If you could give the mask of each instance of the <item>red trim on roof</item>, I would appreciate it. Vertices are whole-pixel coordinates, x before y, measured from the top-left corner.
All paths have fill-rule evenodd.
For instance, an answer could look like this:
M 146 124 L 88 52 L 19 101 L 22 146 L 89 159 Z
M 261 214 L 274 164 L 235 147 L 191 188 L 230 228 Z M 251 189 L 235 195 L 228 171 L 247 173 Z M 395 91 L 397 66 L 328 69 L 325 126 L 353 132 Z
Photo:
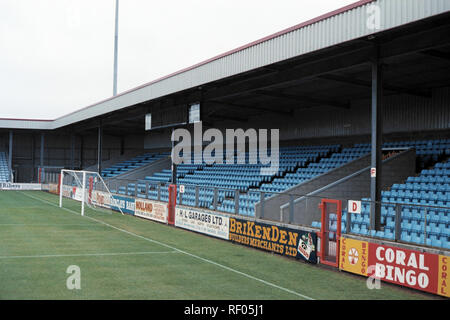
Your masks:
M 50 122 L 55 120 L 47 119 L 27 119 L 11 118 L 0 118 L 0 122 L 1 120 L 16 121 L 33 121 Z
M 360 0 L 356 2 L 330 12 L 304 22 L 283 30 L 247 44 L 226 52 L 191 66 L 180 70 L 133 88 L 120 93 L 115 96 L 110 97 L 67 114 L 57 118 L 54 120 L 57 120 L 75 113 L 81 111 L 123 95 L 150 85 L 156 83 L 174 76 L 194 69 L 198 67 L 248 48 L 261 43 L 296 30 L 321 21 L 342 13 L 367 4 L 377 0 Z M 53 121 L 51 120 L 35 120 L 38 121 Z M 13 120 L 19 120 L 18 118 Z M 29 121 L 28 119 L 22 119 Z

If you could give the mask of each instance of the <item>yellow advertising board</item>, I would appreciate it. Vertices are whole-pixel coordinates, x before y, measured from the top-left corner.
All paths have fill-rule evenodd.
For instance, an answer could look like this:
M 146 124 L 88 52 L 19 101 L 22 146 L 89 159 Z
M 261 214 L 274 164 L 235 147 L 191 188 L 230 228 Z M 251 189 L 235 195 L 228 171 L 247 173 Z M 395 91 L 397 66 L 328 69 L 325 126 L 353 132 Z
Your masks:
M 439 255 L 439 265 L 438 286 L 438 294 L 443 296 L 450 297 L 449 269 L 450 261 L 450 257 L 441 255 Z
M 342 237 L 340 241 L 340 256 L 339 269 L 343 270 L 361 275 L 367 276 L 368 258 L 368 242 L 351 239 Z

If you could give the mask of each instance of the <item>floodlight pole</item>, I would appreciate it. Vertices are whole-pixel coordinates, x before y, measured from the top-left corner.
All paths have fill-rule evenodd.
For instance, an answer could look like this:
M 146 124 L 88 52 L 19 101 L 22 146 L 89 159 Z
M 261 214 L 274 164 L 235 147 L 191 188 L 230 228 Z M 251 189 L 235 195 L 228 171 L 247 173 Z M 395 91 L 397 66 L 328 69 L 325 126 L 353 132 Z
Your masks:
M 118 58 L 118 20 L 119 4 L 119 0 L 116 0 L 115 19 L 115 27 L 114 48 L 114 69 L 113 90 L 113 96 L 117 96 L 117 78 Z

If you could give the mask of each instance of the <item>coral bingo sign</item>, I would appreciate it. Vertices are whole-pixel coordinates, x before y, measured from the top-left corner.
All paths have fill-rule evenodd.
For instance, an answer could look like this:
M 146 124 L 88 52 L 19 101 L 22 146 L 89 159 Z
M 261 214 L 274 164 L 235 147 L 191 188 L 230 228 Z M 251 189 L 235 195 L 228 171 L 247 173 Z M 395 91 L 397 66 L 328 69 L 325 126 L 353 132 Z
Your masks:
M 409 250 L 383 246 L 382 245 L 376 246 L 369 246 L 369 256 L 376 259 L 369 259 L 369 263 L 375 266 L 375 272 L 374 277 L 386 281 L 410 287 L 421 290 L 428 291 L 433 293 L 437 291 L 437 281 L 433 281 L 437 275 L 435 270 L 438 270 L 438 260 L 435 255 Z
M 412 288 L 423 291 L 448 297 L 450 292 L 449 283 L 449 273 L 448 268 L 450 264 L 450 256 L 441 255 L 402 248 L 384 245 L 342 237 L 340 251 L 340 264 L 339 269 L 403 286 Z

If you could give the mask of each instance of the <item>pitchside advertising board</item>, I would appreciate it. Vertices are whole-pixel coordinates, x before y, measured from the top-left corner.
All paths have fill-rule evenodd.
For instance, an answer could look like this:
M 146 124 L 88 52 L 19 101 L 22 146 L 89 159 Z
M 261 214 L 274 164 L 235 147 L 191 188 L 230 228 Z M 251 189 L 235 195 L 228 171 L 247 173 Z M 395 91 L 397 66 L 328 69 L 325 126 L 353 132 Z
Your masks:
M 192 208 L 176 207 L 175 220 L 175 226 L 204 234 L 222 239 L 229 240 L 229 228 L 230 218 L 216 213 L 194 209 Z
M 75 198 L 77 188 L 75 187 L 63 185 L 62 188 L 62 193 L 64 197 L 70 198 L 72 199 L 76 199 L 76 196 Z
M 312 263 L 317 263 L 317 236 L 315 233 L 304 231 L 268 224 L 240 219 L 230 218 L 229 235 L 229 240 L 238 243 L 251 247 L 260 249 L 299 259 L 305 260 Z
M 163 203 L 155 201 L 140 199 L 135 199 L 135 216 L 141 217 L 147 219 L 164 223 L 167 223 L 168 213 L 167 203 Z
M 115 195 L 111 196 L 113 197 L 114 201 L 111 202 L 111 209 L 113 210 L 120 211 L 119 206 L 123 213 L 128 213 L 126 214 L 134 215 L 135 211 L 135 199 L 133 198 L 126 197 L 124 196 Z
M 112 195 L 108 193 L 100 191 L 93 191 L 92 194 L 92 201 L 95 205 L 106 208 L 110 209 L 111 207 L 111 199 Z
M 73 199 L 77 201 L 82 201 L 82 189 L 78 188 L 74 186 L 63 186 L 62 189 L 63 196 L 69 198 Z
M 73 187 L 72 196 L 74 200 L 79 201 L 81 202 L 83 199 L 83 193 L 81 188 Z
M 447 297 L 450 297 L 449 276 L 450 257 L 442 255 L 427 253 L 363 241 L 342 237 L 340 247 L 340 261 L 339 268 L 342 270 L 373 278 L 403 286 L 412 288 Z
M 0 190 L 40 190 L 42 189 L 42 185 L 41 184 L 27 183 L 15 183 L 3 182 L 5 183 L 0 183 Z
M 58 185 L 56 184 L 43 184 L 42 187 L 42 189 L 47 191 L 53 194 L 58 194 Z

